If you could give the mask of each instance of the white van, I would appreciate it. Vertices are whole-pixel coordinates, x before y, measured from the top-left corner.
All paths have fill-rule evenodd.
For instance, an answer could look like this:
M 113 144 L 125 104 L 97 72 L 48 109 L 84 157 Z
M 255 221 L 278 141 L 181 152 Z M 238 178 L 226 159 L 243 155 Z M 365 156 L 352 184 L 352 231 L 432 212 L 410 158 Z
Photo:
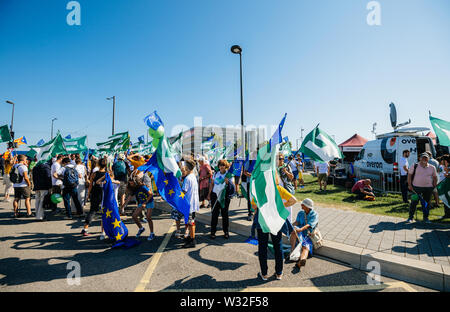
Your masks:
M 356 176 L 361 177 L 364 172 L 380 172 L 388 174 L 395 174 L 399 172 L 398 164 L 404 150 L 410 150 L 410 156 L 408 162 L 410 166 L 418 161 L 418 155 L 424 152 L 430 152 L 436 158 L 436 152 L 431 138 L 421 134 L 421 132 L 427 131 L 429 128 L 410 128 L 408 129 L 399 129 L 390 133 L 378 135 L 376 140 L 368 141 L 363 147 L 356 159 L 354 165 Z

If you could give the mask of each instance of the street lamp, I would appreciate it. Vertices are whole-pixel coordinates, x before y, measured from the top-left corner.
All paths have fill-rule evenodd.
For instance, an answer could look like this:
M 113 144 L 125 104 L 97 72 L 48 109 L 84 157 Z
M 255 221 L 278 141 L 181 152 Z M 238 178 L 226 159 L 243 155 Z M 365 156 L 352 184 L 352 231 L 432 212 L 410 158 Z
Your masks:
M 56 119 L 57 121 L 57 118 L 53 118 L 52 120 L 51 133 L 51 139 L 53 139 L 53 124 Z
M 110 100 L 112 99 L 113 101 L 113 112 L 112 127 L 112 135 L 114 135 L 115 125 L 115 96 L 111 97 L 109 97 L 105 99 Z
M 7 100 L 6 103 L 13 105 L 12 113 L 11 124 L 10 129 L 12 140 L 14 140 L 13 123 L 14 117 L 14 113 L 15 103 L 11 101 Z
M 244 154 L 245 156 L 246 142 L 246 141 L 244 129 L 244 121 L 243 102 L 243 92 L 242 73 L 242 48 L 238 45 L 233 45 L 231 48 L 231 52 L 234 54 L 239 54 L 240 58 L 240 86 L 241 106 L 241 120 L 243 147 Z

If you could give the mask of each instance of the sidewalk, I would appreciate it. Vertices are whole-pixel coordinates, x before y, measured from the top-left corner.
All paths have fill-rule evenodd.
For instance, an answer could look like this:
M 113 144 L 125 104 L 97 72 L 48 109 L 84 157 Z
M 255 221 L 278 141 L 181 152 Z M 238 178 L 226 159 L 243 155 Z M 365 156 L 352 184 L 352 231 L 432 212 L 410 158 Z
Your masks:
M 370 214 L 324 207 L 316 207 L 319 217 L 319 227 L 325 241 L 325 245 L 315 253 L 346 263 L 361 270 L 368 271 L 374 270 L 367 264 L 371 261 L 376 261 L 380 263 L 381 275 L 396 278 L 427 287 L 440 290 L 450 291 L 450 227 L 438 224 L 426 224 L 422 222 L 405 223 L 405 219 Z M 247 220 L 247 204 L 245 199 L 233 198 L 230 205 L 230 231 L 249 236 L 252 222 Z M 203 223 L 210 224 L 211 215 L 210 208 L 202 208 L 197 215 L 197 220 Z M 299 203 L 292 207 L 292 220 L 294 220 L 301 207 Z M 218 225 L 220 236 L 221 220 Z

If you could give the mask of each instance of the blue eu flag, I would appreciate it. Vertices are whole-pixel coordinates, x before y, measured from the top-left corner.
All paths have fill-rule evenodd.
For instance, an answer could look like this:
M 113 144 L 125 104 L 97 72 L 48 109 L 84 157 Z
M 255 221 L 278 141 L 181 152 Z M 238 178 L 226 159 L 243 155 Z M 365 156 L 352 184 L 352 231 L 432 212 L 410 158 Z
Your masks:
M 124 223 L 121 221 L 119 212 L 112 181 L 108 173 L 106 173 L 105 180 L 106 183 L 103 187 L 103 196 L 102 219 L 103 227 L 106 234 L 114 243 L 112 247 L 113 248 L 124 246 L 125 247 L 131 247 L 138 244 L 138 241 L 127 238 L 128 234 L 128 230 Z
M 144 144 L 145 143 L 145 139 L 143 134 L 142 136 L 138 137 L 138 139 L 139 143 Z
M 164 126 L 164 125 L 161 119 L 155 110 L 153 113 L 149 115 L 144 118 L 144 122 L 146 123 L 148 127 L 152 128 L 153 130 L 157 130 L 159 126 Z
M 283 118 L 279 125 L 278 129 L 275 132 L 270 140 L 270 150 L 272 150 L 276 144 L 280 144 L 282 141 L 282 137 L 281 132 L 282 130 L 286 119 L 287 113 L 286 113 Z
M 38 146 L 42 146 L 45 142 L 42 138 L 36 145 Z
M 174 208 L 178 211 L 184 215 L 185 224 L 187 224 L 189 219 L 190 205 L 184 194 L 181 189 L 180 185 L 177 178 L 171 173 L 166 173 L 160 168 L 158 164 L 163 162 L 158 162 L 158 153 L 154 153 L 148 162 L 144 165 L 139 167 L 138 170 L 145 172 L 149 171 L 153 174 L 155 183 L 157 187 L 158 191 L 162 198 Z

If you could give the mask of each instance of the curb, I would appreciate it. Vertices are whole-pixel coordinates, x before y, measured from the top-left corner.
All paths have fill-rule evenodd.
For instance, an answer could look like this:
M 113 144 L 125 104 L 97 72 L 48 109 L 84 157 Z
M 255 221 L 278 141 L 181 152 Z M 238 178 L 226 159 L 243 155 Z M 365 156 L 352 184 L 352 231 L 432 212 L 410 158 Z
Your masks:
M 348 245 L 328 240 L 324 240 L 324 246 L 314 252 L 319 255 L 342 262 L 356 269 L 370 273 L 373 269 L 371 261 L 375 261 L 379 263 L 381 276 L 393 278 L 421 286 L 441 291 L 450 292 L 450 267 L 442 265 L 398 256 Z M 248 225 L 248 221 L 242 219 L 236 220 L 230 216 L 229 231 L 248 237 L 252 225 Z M 196 215 L 196 220 L 209 226 L 211 222 L 211 212 L 203 212 L 200 210 Z M 173 209 L 167 205 L 159 205 L 160 210 L 169 212 Z M 289 244 L 287 237 L 283 236 L 283 243 Z

